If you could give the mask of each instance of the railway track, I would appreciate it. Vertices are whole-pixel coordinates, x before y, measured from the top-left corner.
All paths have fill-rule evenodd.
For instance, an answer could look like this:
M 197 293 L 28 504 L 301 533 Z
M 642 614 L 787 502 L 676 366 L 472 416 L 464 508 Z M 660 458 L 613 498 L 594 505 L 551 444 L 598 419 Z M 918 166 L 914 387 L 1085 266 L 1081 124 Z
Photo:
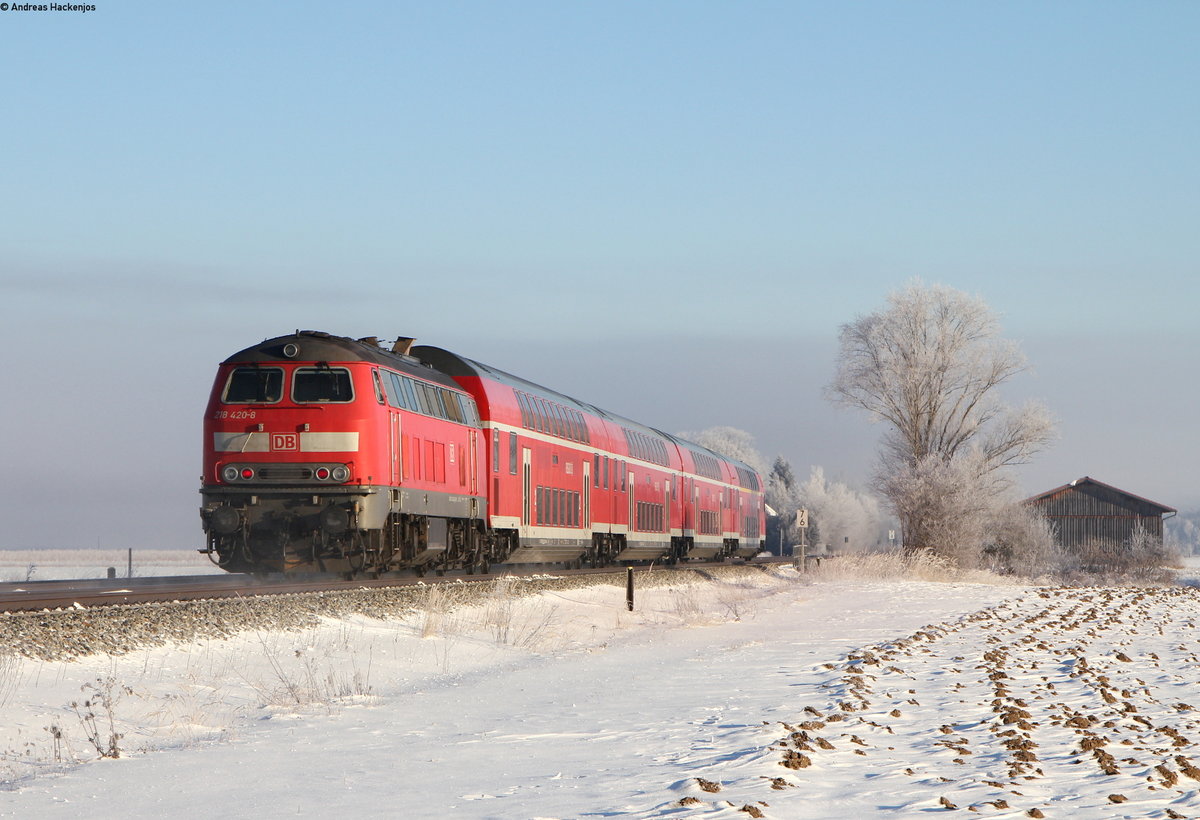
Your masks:
M 443 576 L 408 576 L 347 580 L 335 577 L 273 577 L 261 578 L 243 574 L 151 577 L 127 579 L 88 579 L 12 582 L 0 583 L 0 613 L 92 608 L 157 602 L 260 597 L 264 596 L 405 587 L 424 584 L 494 581 L 501 573 L 467 575 L 449 573 Z M 561 570 L 543 567 L 506 569 L 502 574 L 520 578 L 531 578 L 552 574 L 556 576 L 580 576 L 626 574 L 626 567 L 619 566 L 595 569 Z M 681 564 L 676 567 L 653 565 L 634 568 L 635 575 L 649 571 L 664 572 L 683 570 L 702 571 L 732 565 L 706 562 Z M 788 558 L 776 560 L 757 560 L 753 563 L 787 562 Z

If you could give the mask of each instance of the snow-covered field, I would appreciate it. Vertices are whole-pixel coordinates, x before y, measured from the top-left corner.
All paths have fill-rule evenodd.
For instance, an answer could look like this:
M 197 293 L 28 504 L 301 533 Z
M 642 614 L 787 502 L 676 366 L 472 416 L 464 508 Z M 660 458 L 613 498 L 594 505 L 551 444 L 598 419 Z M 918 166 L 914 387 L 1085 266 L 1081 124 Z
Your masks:
M 22 550 L 4 549 L 0 551 L 0 581 L 35 581 L 69 579 L 89 579 L 106 578 L 109 567 L 114 570 L 118 578 L 130 577 L 130 553 L 126 550 L 100 549 L 88 550 L 54 549 L 36 550 L 26 549 Z M 191 575 L 225 573 L 204 555 L 194 550 L 134 550 L 132 554 L 132 577 L 144 577 L 168 575 Z
M 0 657 L 0 747 L 7 791 L 0 793 L 0 815 L 16 817 L 247 817 L 324 816 L 463 818 L 709 817 L 852 818 L 969 810 L 987 817 L 1200 817 L 1200 599 L 1192 588 L 1055 590 L 989 584 L 815 579 L 786 570 L 686 586 L 639 590 L 636 612 L 625 611 L 623 587 L 595 587 L 520 599 L 499 595 L 477 607 L 450 611 L 436 602 L 408 621 L 332 620 L 303 633 L 269 632 L 63 663 Z M 119 759 L 96 759 L 115 748 Z

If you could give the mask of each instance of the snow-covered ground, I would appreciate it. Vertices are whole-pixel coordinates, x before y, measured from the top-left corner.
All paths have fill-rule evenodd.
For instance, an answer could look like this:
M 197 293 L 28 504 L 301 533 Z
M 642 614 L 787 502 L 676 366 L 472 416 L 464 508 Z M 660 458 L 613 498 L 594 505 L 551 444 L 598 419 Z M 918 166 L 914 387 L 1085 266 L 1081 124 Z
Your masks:
M 1 549 L 0 554 L 0 581 L 35 581 L 69 579 L 90 579 L 105 578 L 110 568 L 114 570 L 118 578 L 130 577 L 131 557 L 127 550 L 100 549 L 88 550 L 55 549 L 35 550 Z M 168 575 L 192 575 L 225 573 L 197 550 L 133 550 L 132 555 L 132 577 L 144 577 Z
M 779 818 L 905 816 L 956 808 L 991 817 L 1200 817 L 1200 681 L 1200 594 L 1193 590 L 1052 590 L 959 582 L 813 580 L 785 570 L 732 581 L 639 591 L 636 612 L 625 611 L 623 587 L 597 587 L 519 599 L 498 595 L 486 605 L 451 612 L 435 604 L 408 621 L 339 620 L 299 633 L 270 632 L 64 663 L 0 658 L 0 731 L 8 791 L 0 793 L 0 815 L 16 817 L 272 817 L 325 815 L 422 818 L 751 817 Z M 115 744 L 119 759 L 95 759 Z

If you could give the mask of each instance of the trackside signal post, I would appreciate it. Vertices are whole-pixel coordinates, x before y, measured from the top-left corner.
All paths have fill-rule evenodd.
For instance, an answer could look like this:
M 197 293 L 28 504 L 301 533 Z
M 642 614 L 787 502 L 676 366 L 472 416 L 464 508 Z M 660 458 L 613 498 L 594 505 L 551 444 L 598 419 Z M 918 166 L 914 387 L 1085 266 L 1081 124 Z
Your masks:
M 795 548 L 794 555 L 794 565 L 796 569 L 802 571 L 806 570 L 807 532 L 809 524 L 809 518 L 807 509 L 797 509 L 795 516 L 795 525 L 800 533 L 800 539 Z

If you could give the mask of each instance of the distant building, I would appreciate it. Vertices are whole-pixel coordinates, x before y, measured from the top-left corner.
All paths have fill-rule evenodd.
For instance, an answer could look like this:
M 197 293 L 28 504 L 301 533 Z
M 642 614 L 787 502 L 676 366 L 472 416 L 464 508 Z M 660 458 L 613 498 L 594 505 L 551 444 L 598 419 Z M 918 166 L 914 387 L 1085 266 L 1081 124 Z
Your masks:
M 1161 544 L 1163 533 L 1163 519 L 1178 513 L 1174 508 L 1155 502 L 1085 476 L 1067 484 L 1027 499 L 1024 503 L 1038 509 L 1055 528 L 1058 543 L 1064 547 L 1076 547 L 1092 544 L 1102 544 L 1115 547 L 1127 544 L 1139 524 L 1153 538 Z

